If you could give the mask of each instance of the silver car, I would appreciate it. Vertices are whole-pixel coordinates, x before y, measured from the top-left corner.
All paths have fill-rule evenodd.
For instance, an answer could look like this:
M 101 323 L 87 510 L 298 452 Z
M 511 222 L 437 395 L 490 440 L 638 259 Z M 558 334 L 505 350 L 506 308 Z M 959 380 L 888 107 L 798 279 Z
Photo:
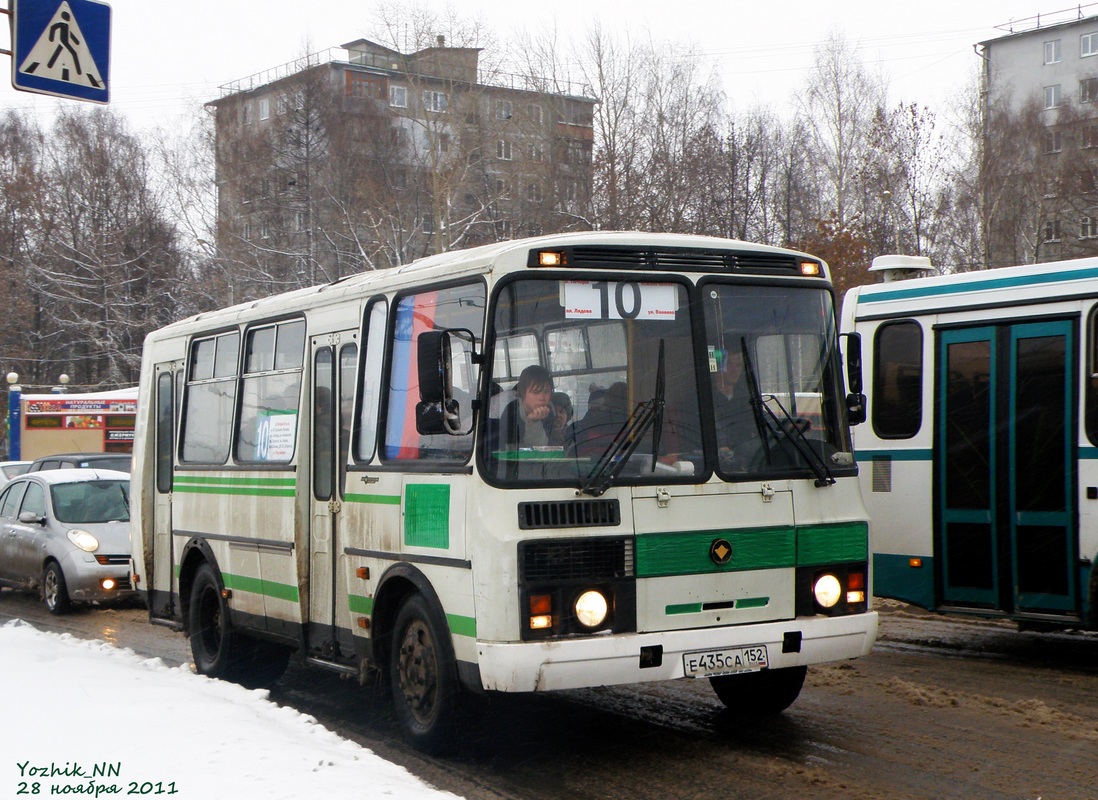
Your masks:
M 135 596 L 130 575 L 131 551 L 129 532 L 129 474 L 108 469 L 61 469 L 26 474 L 12 479 L 0 494 L 0 585 L 26 589 L 39 588 L 50 613 L 65 614 L 74 602 L 115 602 Z

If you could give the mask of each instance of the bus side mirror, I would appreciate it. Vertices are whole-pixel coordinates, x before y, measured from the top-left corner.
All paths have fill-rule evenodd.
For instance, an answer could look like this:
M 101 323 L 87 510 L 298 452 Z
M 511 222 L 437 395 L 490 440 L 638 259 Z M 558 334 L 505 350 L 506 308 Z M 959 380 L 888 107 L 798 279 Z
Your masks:
M 847 381 L 850 392 L 846 399 L 849 424 L 856 425 L 865 422 L 867 418 L 866 397 L 863 391 L 861 338 L 859 333 L 843 334 L 846 339 L 846 349 L 845 356 L 847 371 Z
M 450 434 L 461 434 L 458 402 L 452 398 L 451 345 L 449 331 L 424 331 L 417 338 L 417 349 L 420 402 L 416 406 L 416 429 L 420 435 Z

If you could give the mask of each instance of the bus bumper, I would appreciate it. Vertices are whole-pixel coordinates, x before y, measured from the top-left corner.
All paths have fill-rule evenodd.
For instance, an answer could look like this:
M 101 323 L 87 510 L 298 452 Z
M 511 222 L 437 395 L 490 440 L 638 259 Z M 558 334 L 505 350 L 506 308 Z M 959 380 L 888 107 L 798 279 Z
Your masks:
M 544 691 L 667 680 L 686 677 L 683 654 L 721 650 L 766 644 L 770 669 L 775 669 L 840 661 L 867 655 L 877 637 L 878 613 L 873 612 L 839 617 L 814 617 L 740 626 L 601 636 L 526 643 L 478 642 L 479 670 L 484 690 L 511 692 Z

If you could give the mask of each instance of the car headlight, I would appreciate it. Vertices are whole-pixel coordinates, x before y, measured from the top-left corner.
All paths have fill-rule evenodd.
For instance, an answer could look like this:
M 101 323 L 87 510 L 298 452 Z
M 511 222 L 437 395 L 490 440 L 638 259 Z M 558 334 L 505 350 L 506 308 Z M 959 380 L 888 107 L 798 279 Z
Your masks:
M 821 607 L 828 609 L 832 608 L 838 603 L 842 593 L 842 587 L 840 582 L 837 577 L 831 574 L 826 574 L 819 577 L 813 586 L 813 590 L 816 601 Z
M 67 532 L 68 539 L 80 549 L 90 553 L 98 549 L 100 544 L 96 537 L 87 531 L 76 529 L 72 529 Z
M 600 592 L 596 590 L 587 590 L 578 596 L 574 604 L 574 610 L 576 618 L 580 624 L 587 628 L 596 628 L 604 623 L 608 615 L 609 607 L 606 597 Z

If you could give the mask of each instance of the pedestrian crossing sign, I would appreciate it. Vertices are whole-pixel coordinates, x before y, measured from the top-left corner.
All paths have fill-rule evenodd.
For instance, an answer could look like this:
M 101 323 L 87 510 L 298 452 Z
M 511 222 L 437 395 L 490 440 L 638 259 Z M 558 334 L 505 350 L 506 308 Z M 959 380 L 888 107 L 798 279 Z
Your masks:
M 12 82 L 15 89 L 105 104 L 109 102 L 109 77 L 111 9 L 108 4 L 94 0 L 11 0 L 12 34 Z

